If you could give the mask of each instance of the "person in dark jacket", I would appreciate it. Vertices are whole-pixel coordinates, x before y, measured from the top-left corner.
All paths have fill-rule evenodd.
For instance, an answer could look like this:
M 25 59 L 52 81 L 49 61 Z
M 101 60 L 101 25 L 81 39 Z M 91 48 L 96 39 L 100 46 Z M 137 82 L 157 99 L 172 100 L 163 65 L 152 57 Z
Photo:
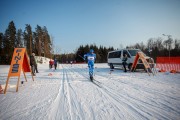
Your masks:
M 32 56 L 33 54 L 35 61 L 35 62 L 34 66 L 35 64 L 34 68 L 35 66 L 34 73 L 36 72 L 37 73 L 40 73 L 38 71 L 36 58 L 35 57 L 35 53 L 32 53 Z
M 127 59 L 127 54 L 124 54 L 122 61 L 124 61 L 122 63 L 124 68 L 124 72 L 127 72 L 126 67 L 127 62 L 126 62 L 128 58 Z
M 54 61 L 54 65 L 56 71 L 57 65 L 57 59 L 55 57 Z
M 36 65 L 35 56 L 34 58 L 33 53 L 30 57 L 30 64 L 33 77 L 34 75 L 35 77 L 35 63 Z

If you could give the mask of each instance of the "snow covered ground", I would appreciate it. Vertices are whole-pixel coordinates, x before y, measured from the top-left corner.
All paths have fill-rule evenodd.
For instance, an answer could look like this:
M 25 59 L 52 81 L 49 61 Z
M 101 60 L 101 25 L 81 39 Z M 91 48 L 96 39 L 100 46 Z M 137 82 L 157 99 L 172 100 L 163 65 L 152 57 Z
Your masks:
M 153 120 L 180 120 L 180 74 L 163 73 L 159 73 L 155 76 L 148 76 L 148 74 L 142 71 L 131 73 L 125 73 L 120 69 L 114 69 L 114 71 L 110 71 L 109 66 L 106 64 L 95 64 L 95 83 L 90 82 L 88 74 L 87 64 L 75 64 L 71 66 L 70 64 L 63 64 L 59 65 L 59 69 L 55 71 L 47 69 L 49 68 L 48 64 L 38 64 L 39 72 L 35 77 L 34 83 L 29 73 L 27 75 L 28 82 L 24 82 L 24 84 L 20 84 L 18 92 L 15 92 L 17 77 L 11 78 L 8 86 L 7 95 L 0 94 L 0 120 L 75 120 L 144 120 L 148 119 Z M 9 70 L 9 66 L 0 65 L 0 84 L 4 87 L 7 76 Z M 25 81 L 23 74 L 21 76 L 21 81 Z M 48 76 L 50 72 L 52 75 Z

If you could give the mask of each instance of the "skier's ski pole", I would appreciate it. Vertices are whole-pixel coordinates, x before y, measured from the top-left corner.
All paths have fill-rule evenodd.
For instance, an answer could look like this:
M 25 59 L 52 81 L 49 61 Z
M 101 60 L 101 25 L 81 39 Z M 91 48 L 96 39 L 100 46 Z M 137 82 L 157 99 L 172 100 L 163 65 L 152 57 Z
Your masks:
M 79 56 L 84 60 L 85 60 L 81 55 L 77 55 Z
M 96 71 L 96 67 L 94 67 L 94 75 L 95 77 L 95 73 L 98 71 Z

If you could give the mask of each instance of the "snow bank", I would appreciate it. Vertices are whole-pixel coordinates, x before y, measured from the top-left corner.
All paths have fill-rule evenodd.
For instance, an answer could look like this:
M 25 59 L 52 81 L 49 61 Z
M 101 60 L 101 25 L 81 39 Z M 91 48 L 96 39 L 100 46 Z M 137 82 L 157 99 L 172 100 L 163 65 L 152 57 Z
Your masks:
M 39 56 L 35 56 L 36 59 L 38 63 L 45 64 L 49 64 L 49 60 L 51 59 L 45 57 Z

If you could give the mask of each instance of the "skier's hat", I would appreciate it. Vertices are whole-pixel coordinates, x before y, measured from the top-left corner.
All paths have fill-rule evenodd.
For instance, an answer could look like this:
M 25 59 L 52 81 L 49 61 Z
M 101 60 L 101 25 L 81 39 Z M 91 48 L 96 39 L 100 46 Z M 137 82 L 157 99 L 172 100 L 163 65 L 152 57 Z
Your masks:
M 90 53 L 93 53 L 95 51 L 92 49 L 90 49 Z

